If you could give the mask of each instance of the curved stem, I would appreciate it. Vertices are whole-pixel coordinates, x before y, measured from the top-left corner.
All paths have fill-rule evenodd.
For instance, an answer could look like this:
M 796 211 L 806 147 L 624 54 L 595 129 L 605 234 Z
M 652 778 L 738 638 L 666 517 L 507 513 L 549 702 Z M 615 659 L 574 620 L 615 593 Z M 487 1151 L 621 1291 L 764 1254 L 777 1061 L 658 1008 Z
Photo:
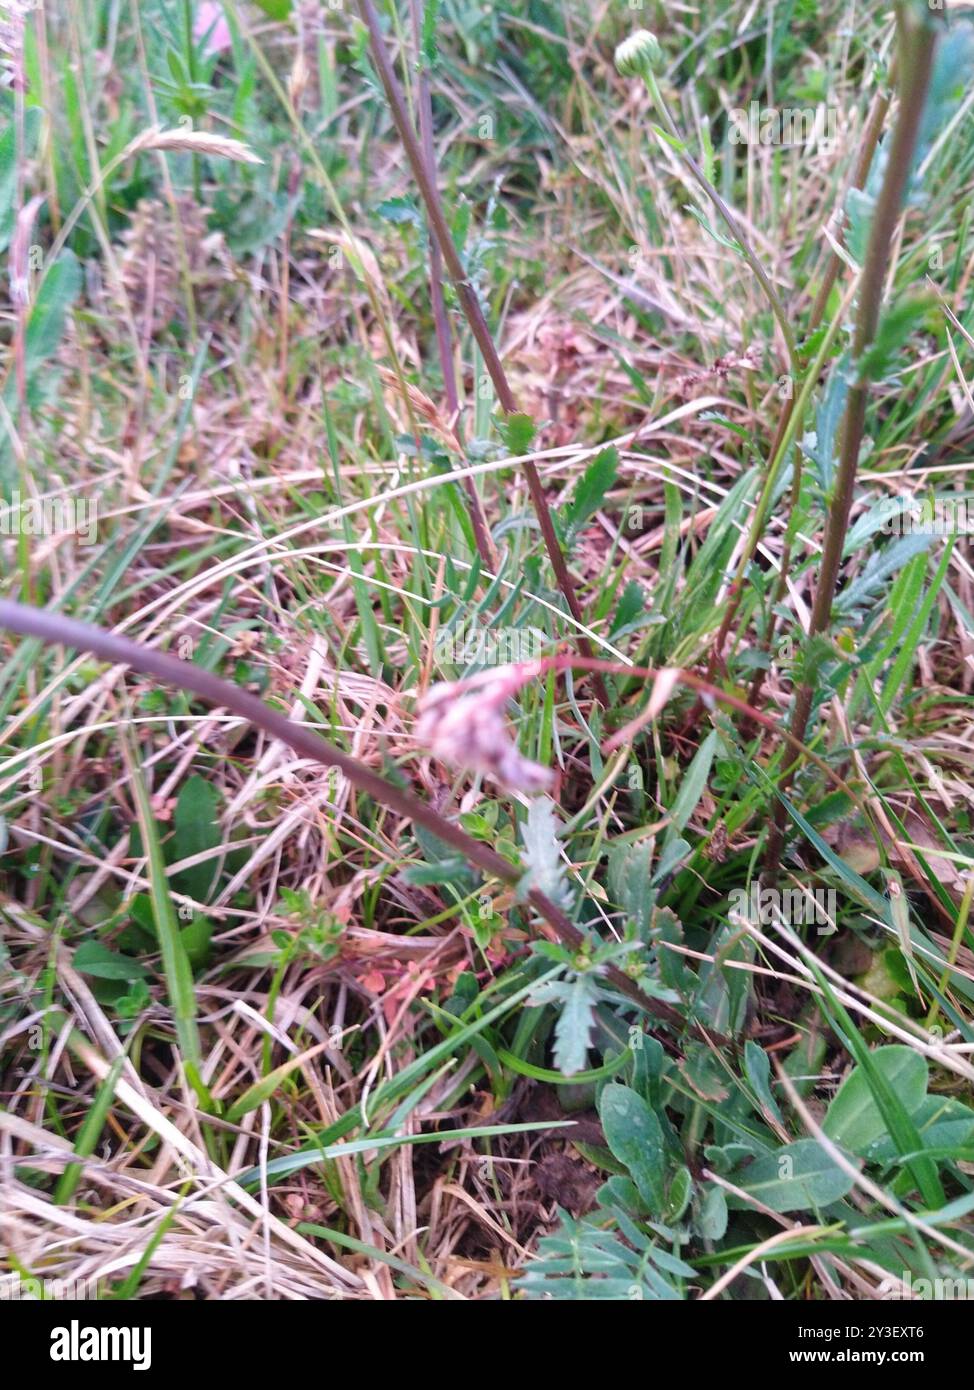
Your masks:
M 433 169 L 428 167 L 407 110 L 403 94 L 384 43 L 377 12 L 371 0 L 358 0 L 359 12 L 369 34 L 370 50 L 388 102 L 391 114 L 425 206 L 430 227 L 439 247 L 448 274 L 494 387 L 501 409 L 507 414 L 518 413 L 518 406 L 486 322 L 475 287 L 468 278 L 446 220 Z M 528 488 L 556 580 L 572 615 L 578 623 L 584 624 L 584 615 L 554 527 L 538 470 L 534 462 L 527 458 L 523 465 Z M 610 703 L 601 675 L 592 681 L 596 695 L 606 709 Z M 579 637 L 579 646 L 586 656 L 593 656 L 587 638 Z
M 451 425 L 460 440 L 459 401 L 454 369 L 452 339 L 442 285 L 443 262 L 437 237 L 429 235 L 430 299 L 445 394 Z M 430 178 L 434 178 L 435 158 L 429 73 L 422 54 L 421 0 L 409 0 L 413 42 L 420 67 L 416 97 L 422 152 Z M 470 519 L 478 551 L 487 569 L 496 569 L 498 563 L 483 505 L 472 477 L 465 476 L 464 487 L 468 498 Z
M 852 350 L 853 363 L 859 363 L 877 332 L 892 243 L 912 166 L 931 75 L 935 36 L 931 22 L 904 5 L 898 12 L 902 80 L 900 109 L 892 137 L 884 180 L 873 215 L 859 294 L 859 305 Z M 822 559 L 809 626 L 810 638 L 828 631 L 854 494 L 859 455 L 864 430 L 869 382 L 860 377 L 850 389 L 843 419 L 840 456 L 832 502 L 828 512 Z M 780 798 L 775 807 L 763 870 L 769 885 L 776 879 L 784 842 L 785 808 Z M 805 680 L 797 690 L 790 723 L 790 736 L 803 741 L 815 696 L 812 684 Z M 801 762 L 797 761 L 783 777 L 780 790 L 787 792 Z
M 0 626 L 51 645 L 61 645 L 88 652 L 104 662 L 121 664 L 193 694 L 213 706 L 228 709 L 306 757 L 339 770 L 351 784 L 377 802 L 425 828 L 458 851 L 483 872 L 513 887 L 522 878 L 522 870 L 439 814 L 413 794 L 384 779 L 310 729 L 296 723 L 247 692 L 197 666 L 98 627 L 86 624 L 52 611 L 0 599 Z M 687 1024 L 676 1009 L 647 995 L 637 983 L 616 966 L 606 966 L 606 976 L 617 989 L 655 1018 L 681 1031 Z M 577 951 L 588 945 L 585 936 L 559 907 L 534 888 L 527 895 L 529 903 L 549 926 L 551 938 Z M 702 1039 L 719 1040 L 717 1035 L 691 1024 L 691 1032 Z
M 714 670 L 739 607 L 746 571 L 755 553 L 766 523 L 774 489 L 782 466 L 801 426 L 806 408 L 841 325 L 841 315 L 837 315 L 825 335 L 814 360 L 805 374 L 799 394 L 790 404 L 791 408 L 783 412 L 762 487 L 734 579 L 728 591 L 726 608 L 713 648 L 708 678 L 712 678 Z

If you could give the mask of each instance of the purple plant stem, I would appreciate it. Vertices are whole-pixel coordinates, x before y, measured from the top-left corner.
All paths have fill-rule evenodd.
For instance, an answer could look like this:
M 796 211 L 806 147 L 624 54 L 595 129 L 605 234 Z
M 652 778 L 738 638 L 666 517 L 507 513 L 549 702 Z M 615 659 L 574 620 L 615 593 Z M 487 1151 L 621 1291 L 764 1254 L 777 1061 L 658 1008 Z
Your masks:
M 448 227 L 433 172 L 429 170 L 408 114 L 403 94 L 386 49 L 377 13 L 371 0 L 358 0 L 359 11 L 369 33 L 371 52 L 390 107 L 390 111 L 424 202 L 431 231 L 439 246 L 445 266 L 493 384 L 501 409 L 507 414 L 518 413 L 518 406 L 484 317 L 475 287 L 468 278 Z M 552 520 L 537 467 L 532 460 L 525 460 L 523 465 L 528 488 L 558 585 L 576 623 L 584 625 L 585 620 Z M 610 703 L 602 677 L 593 676 L 593 687 L 600 702 L 609 709 Z M 578 646 L 586 657 L 594 656 L 586 636 L 579 635 Z
M 0 599 L 0 626 L 51 645 L 60 645 L 86 652 L 107 663 L 121 664 L 199 697 L 210 705 L 226 708 L 292 748 L 302 756 L 338 769 L 354 787 L 405 818 L 423 826 L 487 874 L 515 887 L 522 877 L 522 870 L 442 816 L 409 792 L 384 779 L 310 729 L 296 723 L 247 692 L 195 665 L 101 628 L 74 620 L 54 611 Z M 561 909 L 535 888 L 526 897 L 550 929 L 546 934 L 576 952 L 588 949 L 589 941 Z M 677 1010 L 645 993 L 632 978 L 611 964 L 606 967 L 606 979 L 650 1015 L 680 1031 L 687 1025 Z M 697 1036 L 705 1037 L 704 1029 L 690 1025 Z

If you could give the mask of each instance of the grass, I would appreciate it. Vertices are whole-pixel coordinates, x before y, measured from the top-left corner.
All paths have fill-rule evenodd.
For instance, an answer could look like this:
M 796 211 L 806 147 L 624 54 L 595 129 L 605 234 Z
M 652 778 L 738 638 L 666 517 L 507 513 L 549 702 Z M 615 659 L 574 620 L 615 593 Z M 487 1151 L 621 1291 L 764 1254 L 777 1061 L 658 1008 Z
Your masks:
M 972 437 L 972 22 L 961 8 L 927 19 L 936 52 L 927 74 L 910 27 L 926 7 L 865 7 L 850 31 L 841 5 L 596 12 L 580 4 L 397 6 L 264 8 L 228 0 L 198 28 L 202 4 L 73 0 L 11 29 L 0 111 L 0 233 L 12 272 L 0 310 L 0 587 L 0 1038 L 4 1289 L 25 1278 L 93 1280 L 100 1298 L 817 1300 L 941 1297 L 974 1277 L 974 953 L 970 782 L 974 575 L 964 528 L 900 525 L 903 509 L 965 504 Z M 833 141 L 732 139 L 753 101 L 761 112 L 832 112 Z M 660 39 L 645 82 L 614 67 L 635 17 Z

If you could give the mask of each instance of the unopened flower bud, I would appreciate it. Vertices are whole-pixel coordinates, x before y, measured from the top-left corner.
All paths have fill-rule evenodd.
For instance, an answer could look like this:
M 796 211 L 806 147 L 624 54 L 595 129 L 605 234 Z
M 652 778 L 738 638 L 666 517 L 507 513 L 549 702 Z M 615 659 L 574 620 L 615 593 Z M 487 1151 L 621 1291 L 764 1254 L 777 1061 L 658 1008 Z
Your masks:
M 640 76 L 659 67 L 662 61 L 662 49 L 655 35 L 641 28 L 617 46 L 615 53 L 615 65 L 620 74 L 627 77 Z

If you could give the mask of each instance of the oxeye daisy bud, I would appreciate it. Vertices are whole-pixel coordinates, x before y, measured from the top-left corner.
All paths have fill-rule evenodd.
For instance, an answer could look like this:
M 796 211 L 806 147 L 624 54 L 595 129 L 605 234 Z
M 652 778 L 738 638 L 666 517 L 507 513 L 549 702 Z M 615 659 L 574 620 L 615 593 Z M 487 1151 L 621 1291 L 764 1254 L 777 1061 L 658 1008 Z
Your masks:
M 615 65 L 620 74 L 627 77 L 642 76 L 648 71 L 654 71 L 660 64 L 663 56 L 660 44 L 654 34 L 641 28 L 616 47 L 615 55 Z
M 504 719 L 504 708 L 511 695 L 539 671 L 538 662 L 500 667 L 464 681 L 440 683 L 431 687 L 420 703 L 414 737 L 437 758 L 451 766 L 488 776 L 509 790 L 531 794 L 549 789 L 555 778 L 551 770 L 524 758 L 516 748 Z

